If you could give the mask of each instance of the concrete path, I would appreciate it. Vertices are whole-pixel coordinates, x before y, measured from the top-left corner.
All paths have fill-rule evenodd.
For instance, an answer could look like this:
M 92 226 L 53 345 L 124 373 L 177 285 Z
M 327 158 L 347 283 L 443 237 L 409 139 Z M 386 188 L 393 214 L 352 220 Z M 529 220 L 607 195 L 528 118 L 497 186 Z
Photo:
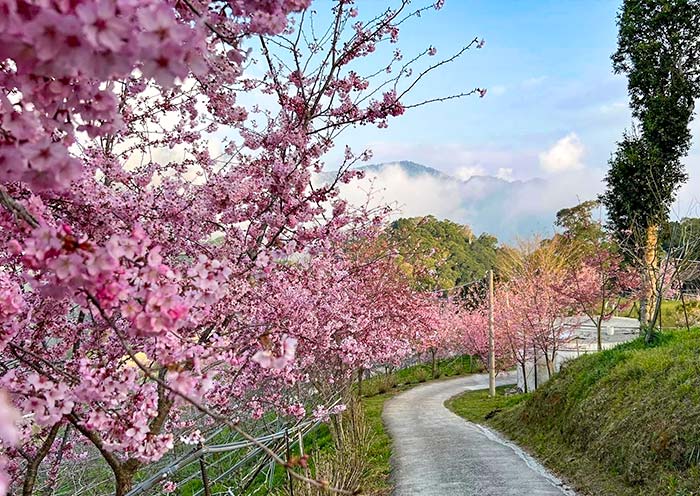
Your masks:
M 446 400 L 467 390 L 488 388 L 488 375 L 480 374 L 418 386 L 386 402 L 383 417 L 393 442 L 392 466 L 395 489 L 394 496 L 550 496 L 575 495 L 554 476 L 516 446 L 500 437 L 496 432 L 466 421 L 451 412 L 443 405 Z M 515 383 L 515 374 L 498 377 L 498 384 Z

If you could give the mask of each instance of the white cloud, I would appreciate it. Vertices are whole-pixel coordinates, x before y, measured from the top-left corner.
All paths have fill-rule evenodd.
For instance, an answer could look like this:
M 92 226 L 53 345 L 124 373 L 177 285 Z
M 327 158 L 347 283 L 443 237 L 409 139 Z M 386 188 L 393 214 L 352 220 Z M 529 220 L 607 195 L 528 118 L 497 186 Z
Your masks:
M 519 148 L 497 147 L 489 145 L 474 146 L 458 143 L 432 143 L 403 141 L 405 142 L 390 142 L 376 141 L 367 144 L 367 148 L 371 149 L 373 153 L 372 163 L 381 163 L 394 162 L 398 160 L 408 160 L 433 167 L 442 171 L 456 176 L 457 170 L 463 167 L 480 167 L 486 170 L 486 174 L 492 174 L 500 168 L 516 167 L 518 177 L 530 177 L 538 173 L 538 150 L 534 148 Z M 328 169 L 332 170 L 343 159 L 339 157 L 327 160 Z
M 544 82 L 547 78 L 547 76 L 543 75 L 542 76 L 532 77 L 522 81 L 522 86 L 527 87 L 532 87 L 537 86 Z
M 507 87 L 504 85 L 495 85 L 492 87 L 488 88 L 490 94 L 494 96 L 498 96 L 502 95 L 507 92 Z
M 479 176 L 487 174 L 482 166 L 477 165 L 475 166 L 465 166 L 458 168 L 455 172 L 455 174 L 460 180 L 465 181 L 469 179 L 474 176 Z
M 496 175 L 497 178 L 507 181 L 512 181 L 513 179 L 513 169 L 508 167 L 500 167 L 502 168 L 498 168 Z
M 407 175 L 398 164 L 384 167 L 380 172 L 368 172 L 365 178 L 341 186 L 340 195 L 352 205 L 366 205 L 370 208 L 388 204 L 395 208 L 393 218 L 414 216 L 433 215 L 441 219 L 446 218 L 459 223 L 468 225 L 477 233 L 490 232 L 506 243 L 520 236 L 527 236 L 535 233 L 551 235 L 556 212 L 561 208 L 574 206 L 581 201 L 595 198 L 602 189 L 601 179 L 605 172 L 600 169 L 586 169 L 558 174 L 547 180 L 513 181 L 507 184 L 489 177 L 481 177 L 465 182 L 443 176 L 423 175 Z M 513 171 L 502 167 L 501 176 L 506 177 Z M 368 193 L 372 199 L 367 203 Z
M 578 170 L 583 168 L 582 159 L 585 153 L 585 148 L 578 136 L 573 132 L 559 140 L 551 147 L 547 150 L 539 154 L 539 160 L 541 168 L 548 172 L 559 172 L 573 170 Z

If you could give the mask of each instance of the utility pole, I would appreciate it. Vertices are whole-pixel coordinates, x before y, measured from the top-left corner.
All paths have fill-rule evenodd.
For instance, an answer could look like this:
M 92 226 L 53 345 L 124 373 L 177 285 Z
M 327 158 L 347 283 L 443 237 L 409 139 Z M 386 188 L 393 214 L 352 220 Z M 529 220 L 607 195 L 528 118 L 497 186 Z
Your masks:
M 491 397 L 495 397 L 496 392 L 495 385 L 495 356 L 494 333 L 494 300 L 493 277 L 493 270 L 488 270 L 488 328 L 489 352 L 488 369 L 489 367 L 489 393 Z

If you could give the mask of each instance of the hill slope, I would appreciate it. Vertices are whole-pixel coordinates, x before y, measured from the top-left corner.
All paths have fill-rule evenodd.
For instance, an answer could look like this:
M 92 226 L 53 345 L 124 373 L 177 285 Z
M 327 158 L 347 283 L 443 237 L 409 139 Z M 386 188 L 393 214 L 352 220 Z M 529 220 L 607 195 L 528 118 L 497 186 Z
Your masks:
M 687 496 L 700 494 L 700 330 L 662 335 L 657 347 L 647 348 L 638 340 L 601 353 L 585 356 L 571 362 L 554 378 L 524 401 L 495 415 L 488 423 L 538 455 L 543 461 L 566 477 L 586 495 L 654 495 Z

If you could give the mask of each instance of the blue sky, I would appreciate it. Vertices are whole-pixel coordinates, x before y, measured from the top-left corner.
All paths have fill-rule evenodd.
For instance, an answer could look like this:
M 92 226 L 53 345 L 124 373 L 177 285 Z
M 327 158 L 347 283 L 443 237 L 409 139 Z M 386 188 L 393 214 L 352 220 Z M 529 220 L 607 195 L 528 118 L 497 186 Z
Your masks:
M 391 123 L 387 131 L 365 128 L 348 132 L 343 138 L 353 146 L 372 145 L 378 160 L 424 159 L 408 155 L 414 150 L 444 148 L 447 152 L 445 158 L 436 152 L 430 165 L 451 172 L 458 167 L 480 167 L 487 173 L 495 173 L 499 167 L 511 167 L 515 178 L 525 178 L 543 174 L 539 167 L 539 154 L 573 132 L 584 147 L 583 160 L 586 166 L 604 167 L 616 140 L 630 121 L 627 100 L 625 78 L 611 73 L 610 54 L 615 50 L 617 1 L 514 1 L 486 1 L 448 0 L 443 10 L 426 16 L 403 29 L 400 45 L 405 54 L 415 53 L 433 44 L 441 57 L 451 54 L 475 36 L 486 39 L 485 48 L 467 54 L 461 59 L 437 73 L 413 95 L 412 101 L 454 93 L 477 86 L 487 88 L 489 92 L 484 99 L 472 98 L 415 109 Z M 358 1 L 361 11 L 366 2 Z
M 443 10 L 426 15 L 402 29 L 399 45 L 406 57 L 434 45 L 440 57 L 448 57 L 475 37 L 486 39 L 485 48 L 467 53 L 460 59 L 436 73 L 412 95 L 408 103 L 461 92 L 476 87 L 487 88 L 486 98 L 472 97 L 413 109 L 390 123 L 386 130 L 367 127 L 348 130 L 338 141 L 339 145 L 349 144 L 356 152 L 369 147 L 375 153 L 372 162 L 415 161 L 441 170 L 463 179 L 476 175 L 490 175 L 512 180 L 545 179 L 546 183 L 532 198 L 532 203 L 541 203 L 540 213 L 549 230 L 556 210 L 593 198 L 604 189 L 603 179 L 609 158 L 624 130 L 632 125 L 628 102 L 625 76 L 613 74 L 610 57 L 616 48 L 616 16 L 621 0 L 447 0 Z M 691 180 L 681 190 L 672 217 L 699 216 L 696 190 L 700 192 L 700 147 L 695 143 L 685 163 Z M 361 15 L 387 4 L 383 0 L 356 0 Z M 398 178 L 404 190 L 387 196 L 395 198 L 410 198 L 419 187 L 405 184 L 405 178 Z M 472 222 L 480 213 L 480 212 L 444 214 L 459 221 Z M 409 211 L 418 212 L 422 196 L 413 200 L 405 200 Z M 328 156 L 328 169 L 339 163 L 340 151 Z M 691 125 L 696 143 L 700 137 L 700 124 L 697 120 Z M 390 191 L 398 187 L 386 176 L 381 185 Z M 521 226 L 513 226 L 516 235 Z
M 485 98 L 472 97 L 410 109 L 401 117 L 390 120 L 388 130 L 366 125 L 349 129 L 336 140 L 336 148 L 325 157 L 327 170 L 337 170 L 347 144 L 358 154 L 368 148 L 373 151 L 372 163 L 408 160 L 430 166 L 465 181 L 474 176 L 494 176 L 516 184 L 499 183 L 499 192 L 492 191 L 494 181 L 449 182 L 411 178 L 393 166 L 378 176 L 348 187 L 342 194 L 353 202 L 364 204 L 369 191 L 377 204 L 387 203 L 397 208 L 396 216 L 434 215 L 470 225 L 478 232 L 489 231 L 506 240 L 533 234 L 551 235 L 556 211 L 596 197 L 603 192 L 607 163 L 625 129 L 632 127 L 625 75 L 614 75 L 610 58 L 616 48 L 616 16 L 622 0 L 447 0 L 442 11 L 431 11 L 401 27 L 399 46 L 406 60 L 434 45 L 438 55 L 425 61 L 432 63 L 451 56 L 476 37 L 485 40 L 485 48 L 471 50 L 451 64 L 440 68 L 415 89 L 405 102 L 409 104 L 481 88 L 488 89 Z M 700 120 L 690 124 L 696 142 L 685 162 L 690 181 L 680 189 L 670 217 L 700 216 L 698 199 L 700 190 Z M 350 68 L 365 76 L 387 66 L 397 45 L 386 45 Z M 355 0 L 361 19 L 367 20 L 400 0 Z M 333 0 L 315 0 L 311 8 L 318 12 L 316 27 L 328 23 Z M 410 9 L 417 9 L 433 0 L 413 0 Z

